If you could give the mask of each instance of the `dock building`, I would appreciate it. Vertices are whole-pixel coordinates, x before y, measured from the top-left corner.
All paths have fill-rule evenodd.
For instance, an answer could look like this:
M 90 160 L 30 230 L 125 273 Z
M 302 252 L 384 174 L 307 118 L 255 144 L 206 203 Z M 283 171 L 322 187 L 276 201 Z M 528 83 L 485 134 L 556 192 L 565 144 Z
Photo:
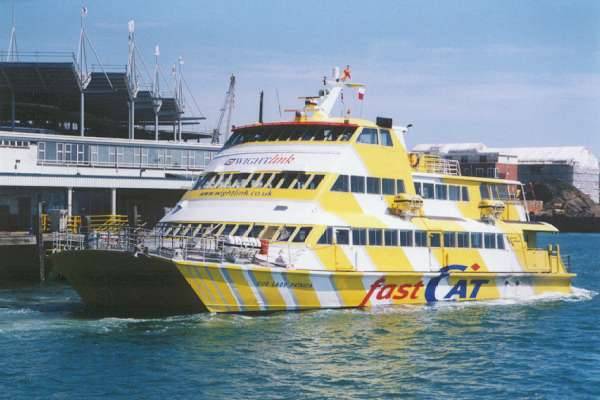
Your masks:
M 414 151 L 443 155 L 444 158 L 458 160 L 461 166 L 461 172 L 465 175 L 517 179 L 524 183 L 535 182 L 560 181 L 572 185 L 590 197 L 594 202 L 599 203 L 600 199 L 599 185 L 600 181 L 600 171 L 598 158 L 588 149 L 583 146 L 529 147 L 501 148 L 492 148 L 480 143 L 457 143 L 455 144 L 421 144 L 414 147 Z

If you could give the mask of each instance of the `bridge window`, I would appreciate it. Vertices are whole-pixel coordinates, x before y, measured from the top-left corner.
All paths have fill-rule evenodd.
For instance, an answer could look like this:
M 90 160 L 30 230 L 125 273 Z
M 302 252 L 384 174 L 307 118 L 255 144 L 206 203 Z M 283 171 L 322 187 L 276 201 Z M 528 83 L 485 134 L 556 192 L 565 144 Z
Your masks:
M 363 228 L 353 228 L 352 231 L 352 241 L 353 245 L 366 245 L 367 243 L 367 230 Z
M 311 227 L 301 227 L 296 234 L 292 240 L 292 242 L 297 243 L 301 243 L 305 242 L 312 229 Z
M 228 148 L 234 146 L 254 142 L 277 141 L 327 141 L 331 142 L 340 141 L 349 141 L 356 129 L 354 126 L 350 126 L 303 124 L 291 124 L 289 125 L 268 125 L 249 127 L 236 130 L 225 144 L 224 148 Z
M 260 237 L 261 239 L 272 240 L 279 229 L 279 226 L 267 226 L 267 227 L 262 233 Z
M 401 230 L 400 233 L 400 246 L 405 247 L 412 247 L 413 245 L 413 231 L 407 230 Z
M 235 224 L 226 224 L 222 232 L 221 231 L 221 235 L 226 236 L 227 236 L 232 232 L 235 227 Z
M 237 236 L 244 236 L 247 232 L 250 226 L 249 224 L 240 224 L 233 234 Z
M 269 182 L 273 175 L 272 173 L 263 173 L 262 177 L 260 179 L 260 187 L 270 187 L 270 183 Z
M 349 190 L 349 179 L 348 175 L 339 175 L 331 190 L 333 191 L 342 192 L 348 192 Z
M 381 182 L 380 178 L 371 177 L 367 177 L 367 193 L 372 194 L 381 194 Z
M 381 144 L 384 146 L 393 146 L 393 144 L 390 132 L 389 130 L 380 130 L 380 134 Z
M 354 175 L 350 177 L 351 191 L 354 193 L 364 193 L 365 191 L 365 177 L 359 176 L 354 176 Z
M 471 233 L 470 238 L 471 236 L 471 247 L 474 248 L 482 248 L 482 234 L 480 233 Z
M 369 245 L 376 246 L 380 246 L 383 244 L 382 241 L 382 230 L 380 229 L 369 229 L 368 232 Z
M 457 232 L 457 247 L 462 248 L 468 248 L 469 246 L 469 233 L 467 232 Z
M 385 246 L 398 246 L 398 231 L 396 230 L 386 229 L 384 232 L 384 242 Z
M 360 135 L 357 140 L 357 143 L 370 144 L 378 144 L 378 134 L 377 129 L 369 128 L 363 128 L 363 129 Z

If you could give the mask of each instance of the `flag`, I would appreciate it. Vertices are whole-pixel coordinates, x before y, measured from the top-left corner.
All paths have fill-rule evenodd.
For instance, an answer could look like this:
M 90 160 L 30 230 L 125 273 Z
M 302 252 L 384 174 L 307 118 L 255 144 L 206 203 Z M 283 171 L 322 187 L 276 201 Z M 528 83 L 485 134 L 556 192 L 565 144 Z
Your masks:
M 360 87 L 358 90 L 358 100 L 364 100 L 365 93 L 365 89 L 364 87 Z

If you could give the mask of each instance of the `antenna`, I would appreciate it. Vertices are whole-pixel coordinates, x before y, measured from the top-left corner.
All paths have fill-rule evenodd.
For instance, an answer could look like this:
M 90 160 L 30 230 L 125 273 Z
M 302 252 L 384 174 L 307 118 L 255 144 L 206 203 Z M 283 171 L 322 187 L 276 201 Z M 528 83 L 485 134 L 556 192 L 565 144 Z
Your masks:
M 158 43 L 155 47 L 154 55 L 155 57 L 155 71 L 153 85 L 153 100 L 152 100 L 155 117 L 155 127 L 154 125 L 155 140 L 158 141 L 159 139 L 159 115 L 160 109 L 162 105 L 162 100 L 160 97 L 159 61 L 160 51 Z
M 280 120 L 282 117 L 282 112 L 280 100 L 279 93 L 278 89 L 276 89 L 276 96 L 278 105 L 278 109 Z
M 259 117 L 258 122 L 262 124 L 263 122 L 263 107 L 264 95 L 264 91 L 261 90 L 260 92 L 259 109 Z
M 7 62 L 14 62 L 18 61 L 18 51 L 16 35 L 15 12 L 14 2 L 12 5 L 12 26 L 9 38 L 9 42 L 7 54 L 6 59 Z

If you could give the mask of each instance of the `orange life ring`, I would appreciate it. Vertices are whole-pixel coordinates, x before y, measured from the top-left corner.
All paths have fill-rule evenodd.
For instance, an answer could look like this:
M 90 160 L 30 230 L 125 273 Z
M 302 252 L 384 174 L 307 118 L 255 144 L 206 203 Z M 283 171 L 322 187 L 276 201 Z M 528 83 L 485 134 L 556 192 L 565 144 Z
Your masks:
M 416 168 L 419 165 L 420 159 L 419 155 L 415 153 L 411 153 L 409 158 L 410 164 L 412 168 Z

